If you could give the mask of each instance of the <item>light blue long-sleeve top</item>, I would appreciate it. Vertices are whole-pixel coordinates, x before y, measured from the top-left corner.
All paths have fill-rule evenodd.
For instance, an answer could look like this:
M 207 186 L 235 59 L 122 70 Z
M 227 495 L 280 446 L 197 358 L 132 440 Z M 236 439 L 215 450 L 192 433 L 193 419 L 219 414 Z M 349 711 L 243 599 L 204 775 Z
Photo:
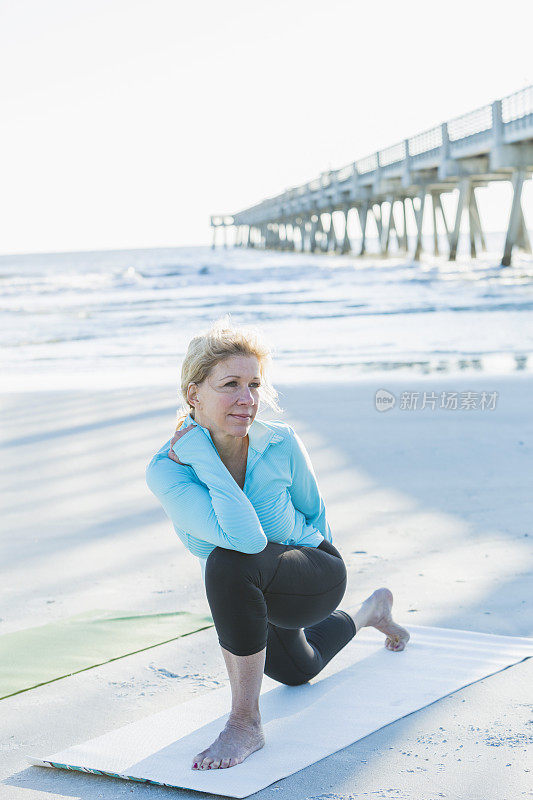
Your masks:
M 282 421 L 262 421 L 255 418 L 248 431 L 248 449 L 244 488 L 240 488 L 220 457 L 208 429 L 195 421 L 189 414 L 180 427 L 195 426 L 174 444 L 173 449 L 180 461 L 191 466 L 179 465 L 168 457 L 170 438 L 153 456 L 146 469 L 146 481 L 149 488 L 160 501 L 178 536 L 192 554 L 199 558 L 204 581 L 205 563 L 211 551 L 217 546 L 250 554 L 262 551 L 268 541 L 317 547 L 323 539 L 333 540 L 324 505 L 310 457 L 301 439 L 291 426 Z

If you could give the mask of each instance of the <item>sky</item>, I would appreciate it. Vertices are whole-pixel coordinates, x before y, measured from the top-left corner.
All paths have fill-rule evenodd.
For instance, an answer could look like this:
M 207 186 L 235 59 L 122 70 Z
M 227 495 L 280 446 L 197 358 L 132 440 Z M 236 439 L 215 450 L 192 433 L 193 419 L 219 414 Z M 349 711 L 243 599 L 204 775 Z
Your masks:
M 0 253 L 46 252 L 197 245 L 211 243 L 210 214 L 231 214 L 332 170 L 532 84 L 531 24 L 516 24 L 526 15 L 524 0 L 509 0 L 495 13 L 480 1 L 449 0 L 444 7 L 417 0 L 359 3 L 354 0 L 205 0 L 196 3 L 169 0 L 0 0 L 0 159 Z M 479 190 L 478 201 L 486 230 L 506 229 L 511 190 L 507 182 Z M 533 227 L 531 179 L 524 187 L 523 201 L 528 227 Z

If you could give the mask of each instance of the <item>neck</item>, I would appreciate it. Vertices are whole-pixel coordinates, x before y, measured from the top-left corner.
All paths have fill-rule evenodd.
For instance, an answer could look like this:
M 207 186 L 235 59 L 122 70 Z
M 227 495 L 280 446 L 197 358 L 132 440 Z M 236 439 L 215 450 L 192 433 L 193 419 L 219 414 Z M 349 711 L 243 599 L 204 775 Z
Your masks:
M 222 460 L 235 460 L 246 456 L 248 449 L 248 434 L 242 437 L 229 434 L 216 428 L 207 420 L 204 421 L 196 408 L 193 419 L 200 425 L 208 429 L 214 444 Z

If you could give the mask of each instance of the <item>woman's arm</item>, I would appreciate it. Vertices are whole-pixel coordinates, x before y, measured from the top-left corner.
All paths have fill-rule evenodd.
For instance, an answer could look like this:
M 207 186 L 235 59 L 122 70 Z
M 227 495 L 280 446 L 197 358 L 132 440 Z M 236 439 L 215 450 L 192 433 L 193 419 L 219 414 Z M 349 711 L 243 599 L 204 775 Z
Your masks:
M 238 550 L 245 553 L 254 553 L 262 551 L 268 542 L 254 508 L 227 469 L 213 446 L 199 427 L 195 426 L 172 446 L 181 461 L 191 466 L 204 486 L 198 484 L 191 476 L 187 466 L 180 466 L 167 457 L 152 460 L 146 470 L 146 481 L 148 486 L 161 503 L 168 517 L 179 528 L 197 538 L 228 549 Z
M 331 542 L 332 538 L 330 527 L 326 519 L 326 513 L 325 504 L 318 487 L 317 480 L 309 454 L 306 449 L 304 443 L 292 427 L 288 426 L 291 434 L 291 458 L 290 456 L 292 481 L 289 491 L 294 506 L 304 514 L 306 521 L 317 529 L 325 539 Z

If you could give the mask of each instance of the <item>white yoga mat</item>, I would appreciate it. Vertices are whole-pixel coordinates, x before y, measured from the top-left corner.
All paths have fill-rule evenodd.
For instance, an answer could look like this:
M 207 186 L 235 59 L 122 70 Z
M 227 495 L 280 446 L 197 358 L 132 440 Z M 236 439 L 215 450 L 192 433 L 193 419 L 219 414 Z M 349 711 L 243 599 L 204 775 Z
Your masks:
M 461 688 L 532 656 L 533 638 L 504 636 L 452 629 L 410 625 L 411 641 L 403 652 L 391 652 L 384 647 L 384 635 L 371 628 L 361 630 L 310 683 L 299 686 L 285 686 L 265 676 L 259 701 L 267 745 L 234 767 L 204 771 L 191 769 L 193 757 L 211 744 L 223 728 L 229 714 L 231 693 L 229 685 L 213 691 L 49 756 L 27 758 L 31 764 L 107 774 L 120 778 L 243 798 L 330 755 L 379 729 L 440 699 Z

